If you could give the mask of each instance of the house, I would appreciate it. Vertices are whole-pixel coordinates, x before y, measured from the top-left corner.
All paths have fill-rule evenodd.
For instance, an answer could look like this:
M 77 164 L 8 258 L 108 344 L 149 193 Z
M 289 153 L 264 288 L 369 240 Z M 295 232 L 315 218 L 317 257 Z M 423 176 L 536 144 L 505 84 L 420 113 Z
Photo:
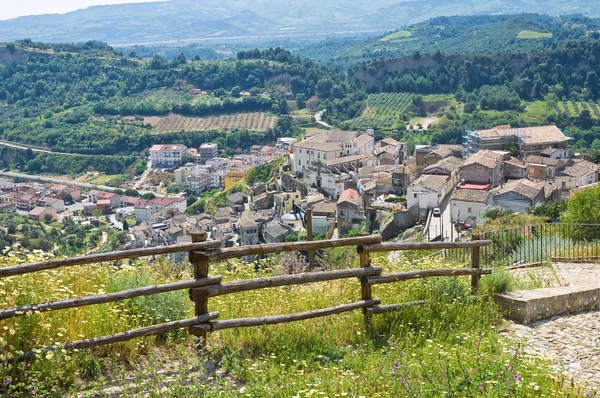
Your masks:
M 241 192 L 237 192 L 227 196 L 226 199 L 227 204 L 229 205 L 234 212 L 239 213 L 243 212 L 245 208 L 244 204 L 248 202 L 248 197 L 246 193 Z
M 494 205 L 519 213 L 526 213 L 528 208 L 540 203 L 556 198 L 557 188 L 551 184 L 545 183 L 537 183 L 527 179 L 522 179 L 509 182 L 489 191 L 493 194 Z
M 429 166 L 437 163 L 441 160 L 451 156 L 462 158 L 464 154 L 464 148 L 460 145 L 438 145 L 434 146 L 426 145 L 417 145 L 415 151 L 416 164 L 419 166 Z
M 187 202 L 185 198 L 177 197 L 162 197 L 142 203 L 135 207 L 135 216 L 137 222 L 141 222 L 146 221 L 156 214 L 162 211 L 170 210 L 174 212 L 183 213 L 187 210 Z
M 278 152 L 277 148 L 276 148 L 269 146 L 263 146 L 259 152 L 258 155 L 261 157 L 269 156 L 273 156 Z
M 16 210 L 16 205 L 12 202 L 1 202 L 0 200 L 0 213 L 4 213 L 15 212 Z
M 37 202 L 37 198 L 35 195 L 22 193 L 18 192 L 12 193 L 6 196 L 12 196 L 12 200 L 15 204 L 18 209 L 23 210 L 29 211 L 36 207 Z
M 182 197 L 159 197 L 151 201 L 164 209 L 171 209 L 176 211 L 180 213 L 184 213 L 187 209 L 187 200 Z
M 528 177 L 528 165 L 521 160 L 515 157 L 511 157 L 503 162 L 503 177 L 506 179 L 522 179 Z
M 527 166 L 527 176 L 534 181 L 541 181 L 554 179 L 558 171 L 562 170 L 566 167 L 568 160 L 560 158 L 556 158 L 534 155 L 528 155 L 524 161 Z
M 37 199 L 36 205 L 39 207 L 46 207 L 55 209 L 59 213 L 64 211 L 65 209 L 65 205 L 64 201 L 58 198 L 44 196 Z
M 409 209 L 417 206 L 422 210 L 430 210 L 440 205 L 451 189 L 449 185 L 450 177 L 446 175 L 438 175 L 431 174 L 427 175 L 423 175 L 417 179 L 408 187 L 407 196 L 407 206 Z
M 498 126 L 488 130 L 466 131 L 463 142 L 469 153 L 475 153 L 482 150 L 509 151 L 512 148 L 517 148 L 522 158 L 530 154 L 540 154 L 549 148 L 553 148 L 557 150 L 552 152 L 553 157 L 561 157 L 565 158 L 572 157 L 573 153 L 569 143 L 570 138 L 564 135 L 558 127 L 551 125 L 547 126 L 542 126 L 522 128 L 512 128 L 509 126 Z
M 83 206 L 83 211 L 85 216 L 92 216 L 94 211 L 97 210 L 97 205 L 93 203 L 85 203 Z
M 264 210 L 269 209 L 273 207 L 274 199 L 273 193 L 265 192 L 253 196 L 252 201 L 252 208 L 255 210 Z
M 276 220 L 272 220 L 263 225 L 262 229 L 262 233 L 265 243 L 279 243 L 284 242 L 286 237 L 291 233 L 291 229 L 287 225 L 283 225 Z
M 320 202 L 313 206 L 312 211 L 312 217 L 313 233 L 320 233 L 327 234 L 332 226 L 336 219 L 337 205 L 336 203 L 328 202 Z
M 259 244 L 259 234 L 258 225 L 255 220 L 254 214 L 251 210 L 247 210 L 242 213 L 239 223 L 240 229 L 240 246 Z
M 454 190 L 450 202 L 452 218 L 452 221 L 457 222 L 465 222 L 475 226 L 485 208 L 492 205 L 493 201 L 492 195 L 488 190 L 482 189 L 461 189 L 459 188 Z
M 445 158 L 434 164 L 425 168 L 423 171 L 424 176 L 428 174 L 435 175 L 444 175 L 450 177 L 450 183 L 453 187 L 457 185 L 459 172 L 460 168 L 464 163 L 464 159 L 451 156 L 446 158 Z
M 563 170 L 557 171 L 555 179 L 555 183 L 564 191 L 570 191 L 575 188 L 587 185 L 592 184 L 598 181 L 598 165 L 594 163 L 584 160 L 571 160 Z
M 375 144 L 375 155 L 379 161 L 379 165 L 403 165 L 408 159 L 409 155 L 408 144 L 406 143 L 400 142 L 392 138 L 385 138 Z
M 251 166 L 242 166 L 240 167 L 236 167 L 229 169 L 226 173 L 224 180 L 224 185 L 225 191 L 229 189 L 238 182 L 244 179 L 246 173 L 250 170 Z
M 253 155 L 258 156 L 260 151 L 263 147 L 264 146 L 258 145 L 252 145 L 250 148 L 250 153 Z
M 336 204 L 337 218 L 337 224 L 341 235 L 343 235 L 353 228 L 356 228 L 360 225 L 364 218 L 364 214 L 362 208 L 362 202 L 358 193 L 355 189 L 346 189 L 340 196 Z
M 96 204 L 96 208 L 100 210 L 102 214 L 107 215 L 112 213 L 112 208 L 111 201 L 107 199 L 105 200 L 98 200 Z
M 374 148 L 374 138 L 366 134 L 360 134 L 355 131 L 320 130 L 310 134 L 305 135 L 305 139 L 297 143 L 293 144 L 293 152 L 290 157 L 292 166 L 292 171 L 298 174 L 304 173 L 304 168 L 309 168 L 315 166 L 315 162 L 320 161 L 329 161 L 346 156 L 362 154 L 367 155 L 372 155 Z
M 502 169 L 503 161 L 509 159 L 510 155 L 505 152 L 498 152 L 487 150 L 482 150 L 468 157 L 461 167 L 459 173 L 459 179 L 462 181 L 478 183 L 486 183 L 493 187 L 499 185 L 503 180 L 503 174 Z
M 96 203 L 100 200 L 109 200 L 110 202 L 111 208 L 115 208 L 120 207 L 120 196 L 112 192 L 101 191 L 97 190 L 90 190 L 88 194 L 88 198 L 91 202 Z
M 81 192 L 80 188 L 67 186 L 62 184 L 51 184 L 48 189 L 52 194 L 54 196 L 66 202 L 67 195 L 70 195 L 73 201 L 79 201 L 81 198 Z
M 40 221 L 57 221 L 57 214 L 56 210 L 52 208 L 42 207 L 34 207 L 28 214 L 29 218 L 33 220 Z
M 167 168 L 169 169 L 177 167 L 183 163 L 184 152 L 188 149 L 186 146 L 180 144 L 176 145 L 153 145 L 149 150 L 149 158 L 152 168 Z

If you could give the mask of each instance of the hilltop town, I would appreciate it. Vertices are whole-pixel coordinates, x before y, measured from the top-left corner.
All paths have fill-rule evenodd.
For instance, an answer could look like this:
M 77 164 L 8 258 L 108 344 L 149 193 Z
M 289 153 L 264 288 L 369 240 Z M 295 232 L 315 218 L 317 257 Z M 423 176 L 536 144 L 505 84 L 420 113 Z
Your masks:
M 517 213 L 526 213 L 532 206 L 569 198 L 574 192 L 597 184 L 599 167 L 587 157 L 574 153 L 568 137 L 555 125 L 524 128 L 498 127 L 487 130 L 465 131 L 463 145 L 416 145 L 412 152 L 407 144 L 388 137 L 375 142 L 372 131 L 311 130 L 300 139 L 280 138 L 270 146 L 254 145 L 245 153 L 228 158 L 219 156 L 218 144 L 206 143 L 197 148 L 188 148 L 183 145 L 155 145 L 148 149 L 148 174 L 155 172 L 173 176 L 175 185 L 182 191 L 178 194 L 141 193 L 134 189 L 106 191 L 53 183 L 0 181 L 0 211 L 21 213 L 33 220 L 49 222 L 70 218 L 87 222 L 95 218 L 109 217 L 111 228 L 126 234 L 121 244 L 124 249 L 190 242 L 192 231 L 207 231 L 209 239 L 222 240 L 228 247 L 308 239 L 307 231 L 316 239 L 335 238 L 377 232 L 387 239 L 401 239 L 405 232 L 415 228 L 429 241 L 458 241 L 464 233 L 478 224 L 486 208 L 499 207 Z M 211 212 L 188 208 L 190 197 L 201 197 L 208 193 L 218 193 L 225 198 L 211 200 Z M 247 177 L 266 166 L 272 171 L 261 181 L 248 184 Z M 132 182 L 135 187 L 142 187 L 144 181 Z

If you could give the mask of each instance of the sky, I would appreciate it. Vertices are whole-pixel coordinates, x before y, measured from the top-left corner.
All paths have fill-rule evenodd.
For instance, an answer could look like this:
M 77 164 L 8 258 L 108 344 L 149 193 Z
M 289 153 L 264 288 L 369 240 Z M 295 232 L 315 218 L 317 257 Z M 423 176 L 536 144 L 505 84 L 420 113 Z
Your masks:
M 15 0 L 0 0 L 0 20 L 11 19 L 21 16 L 47 14 L 54 13 L 64 13 L 89 7 L 95 5 L 102 5 L 115 4 L 148 2 L 161 0 Z

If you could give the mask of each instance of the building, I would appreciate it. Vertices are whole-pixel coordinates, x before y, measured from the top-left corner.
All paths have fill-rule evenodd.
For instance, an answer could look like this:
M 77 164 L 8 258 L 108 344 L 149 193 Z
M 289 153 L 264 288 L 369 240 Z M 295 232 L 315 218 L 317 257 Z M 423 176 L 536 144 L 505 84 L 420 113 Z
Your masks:
M 247 210 L 242 213 L 239 223 L 240 229 L 240 246 L 259 244 L 259 235 L 258 224 L 256 223 L 254 214 L 251 210 Z
M 153 168 L 166 168 L 171 169 L 177 167 L 183 163 L 184 152 L 187 150 L 186 146 L 179 144 L 175 145 L 153 145 L 149 151 L 149 159 Z
M 200 146 L 198 153 L 198 159 L 199 163 L 204 164 L 209 160 L 218 157 L 218 144 L 210 143 L 205 143 Z
M 328 202 L 321 202 L 314 205 L 312 209 L 312 217 L 313 233 L 320 233 L 327 234 L 332 226 L 336 219 L 337 205 L 336 203 Z
M 552 125 L 550 126 L 543 126 L 523 128 L 512 128 L 509 126 L 498 126 L 488 130 L 467 131 L 463 138 L 463 143 L 466 148 L 468 155 L 483 150 L 507 151 L 513 148 L 517 148 L 522 158 L 531 154 L 540 154 L 549 148 L 553 148 L 558 151 L 552 151 L 552 157 L 561 157 L 566 158 L 574 156 L 569 143 L 570 138 L 564 135 L 558 127 Z
M 149 220 L 151 217 L 160 212 L 170 210 L 174 212 L 183 213 L 187 210 L 187 202 L 185 198 L 179 197 L 162 197 L 142 203 L 135 207 L 135 215 L 137 223 Z
M 528 174 L 528 165 L 523 161 L 515 157 L 511 157 L 503 162 L 503 177 L 506 179 L 518 179 L 527 178 Z
M 283 225 L 279 222 L 275 220 L 272 220 L 263 225 L 262 230 L 263 238 L 266 243 L 279 243 L 284 242 L 286 237 L 291 233 L 291 229 L 287 225 Z
M 374 152 L 379 161 L 379 165 L 394 165 L 396 166 L 404 164 L 408 159 L 409 155 L 408 144 L 396 140 L 392 138 L 385 138 L 375 144 Z
M 360 134 L 356 131 L 320 130 L 312 134 L 307 138 L 297 143 L 293 144 L 293 153 L 291 157 L 292 171 L 298 174 L 303 173 L 304 168 L 308 168 L 316 166 L 322 162 L 329 161 L 345 156 L 362 154 L 367 155 L 373 155 L 374 145 L 374 138 L 366 134 Z
M 507 153 L 498 152 L 487 150 L 482 150 L 468 157 L 460 169 L 459 174 L 459 178 L 461 181 L 477 183 L 485 183 L 493 187 L 499 185 L 503 180 L 503 173 L 502 166 L 504 160 L 508 160 L 511 156 Z
M 12 201 L 19 210 L 29 211 L 36 207 L 37 201 L 37 197 L 32 194 L 28 194 L 17 192 L 11 192 L 5 196 L 5 201 Z
M 493 196 L 494 205 L 519 213 L 526 213 L 529 208 L 537 204 L 552 200 L 557 198 L 557 194 L 558 188 L 551 184 L 547 183 L 537 183 L 527 179 L 522 179 L 509 182 L 490 191 Z
M 572 160 L 567 164 L 565 168 L 556 172 L 555 181 L 556 185 L 560 187 L 561 190 L 566 191 L 570 191 L 576 188 L 594 183 L 598 181 L 598 165 L 585 160 Z
M 4 202 L 0 201 L 0 213 L 11 213 L 16 211 L 16 205 L 12 202 Z
M 444 175 L 439 175 L 429 174 L 427 175 L 423 175 L 417 179 L 408 187 L 407 194 L 407 206 L 409 209 L 417 206 L 422 210 L 431 210 L 440 205 L 451 189 L 449 182 L 450 182 L 450 176 Z
M 62 184 L 54 184 L 49 186 L 48 190 L 52 193 L 52 195 L 66 202 L 67 202 L 66 198 L 70 195 L 73 201 L 79 201 L 81 197 L 81 192 L 80 188 L 67 186 Z
M 111 201 L 107 199 L 102 199 L 104 200 L 98 200 L 96 203 L 96 208 L 101 211 L 102 214 L 107 215 L 112 213 L 112 208 Z
M 28 214 L 29 218 L 33 220 L 46 222 L 49 221 L 57 221 L 57 214 L 56 210 L 52 208 L 42 207 L 34 207 Z
M 189 163 L 184 165 L 174 171 L 175 179 L 175 184 L 189 188 L 194 194 L 199 194 L 213 187 L 221 187 L 218 185 L 212 186 L 213 181 L 211 176 L 212 168 L 209 166 L 201 166 L 193 163 Z M 214 183 L 219 184 L 218 180 Z
M 224 186 L 225 190 L 228 190 L 238 182 L 244 179 L 246 173 L 250 170 L 251 166 L 242 166 L 238 167 L 232 168 L 227 171 L 225 175 L 224 182 Z
M 97 190 L 90 190 L 88 194 L 88 198 L 92 203 L 96 203 L 100 200 L 109 200 L 112 208 L 120 207 L 120 196 L 112 192 L 101 191 Z
M 450 203 L 453 222 L 464 222 L 472 225 L 476 225 L 486 207 L 493 205 L 493 199 L 492 195 L 488 190 L 482 189 L 455 189 L 451 197 Z
M 59 213 L 64 211 L 65 209 L 65 205 L 64 201 L 58 198 L 44 196 L 37 199 L 36 205 L 39 207 L 44 207 L 51 208 L 55 209 Z
M 416 164 L 419 166 L 424 166 L 426 167 L 437 163 L 441 160 L 451 156 L 462 158 L 464 155 L 464 148 L 460 145 L 437 145 L 433 146 L 429 145 L 417 145 L 415 151 Z
M 346 189 L 340 196 L 336 204 L 337 218 L 337 224 L 339 229 L 340 237 L 350 230 L 359 226 L 362 222 L 364 218 L 364 214 L 362 208 L 362 202 L 358 193 L 355 189 Z

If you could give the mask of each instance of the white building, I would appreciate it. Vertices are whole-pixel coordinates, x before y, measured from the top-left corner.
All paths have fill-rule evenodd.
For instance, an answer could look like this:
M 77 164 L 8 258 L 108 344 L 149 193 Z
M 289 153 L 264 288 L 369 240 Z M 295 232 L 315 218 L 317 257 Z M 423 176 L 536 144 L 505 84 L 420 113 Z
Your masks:
M 407 196 L 407 207 L 411 208 L 418 205 L 421 210 L 430 210 L 439 206 L 444 199 L 451 188 L 449 186 L 450 176 L 438 175 L 422 175 L 408 187 Z
M 491 193 L 487 190 L 465 189 L 455 189 L 452 195 L 450 203 L 453 222 L 465 222 L 475 226 L 485 208 L 493 204 L 493 198 Z
M 355 131 L 347 131 L 325 130 L 313 133 L 309 137 L 298 143 L 293 144 L 292 169 L 296 173 L 303 173 L 303 169 L 313 166 L 320 162 L 324 161 L 333 160 L 345 156 L 362 154 L 369 155 L 373 155 L 374 145 L 374 138 L 366 134 L 360 134 Z
M 598 169 L 598 165 L 585 160 L 576 160 L 571 162 L 562 170 L 556 172 L 555 183 L 562 191 L 570 191 L 575 188 L 591 184 L 597 182 Z
M 187 149 L 186 146 L 178 144 L 179 145 L 154 145 L 150 148 L 149 153 L 150 154 L 149 158 L 153 168 L 174 168 L 182 164 L 184 153 Z
M 199 194 L 211 188 L 211 172 L 212 168 L 209 166 L 202 166 L 192 163 L 188 163 L 174 171 L 175 179 L 175 183 L 188 188 L 195 193 Z
M 161 197 L 141 204 L 135 207 L 135 213 L 136 221 L 139 222 L 147 221 L 149 218 L 158 213 L 165 210 L 173 210 L 183 214 L 187 209 L 187 202 L 185 198 L 179 197 Z

